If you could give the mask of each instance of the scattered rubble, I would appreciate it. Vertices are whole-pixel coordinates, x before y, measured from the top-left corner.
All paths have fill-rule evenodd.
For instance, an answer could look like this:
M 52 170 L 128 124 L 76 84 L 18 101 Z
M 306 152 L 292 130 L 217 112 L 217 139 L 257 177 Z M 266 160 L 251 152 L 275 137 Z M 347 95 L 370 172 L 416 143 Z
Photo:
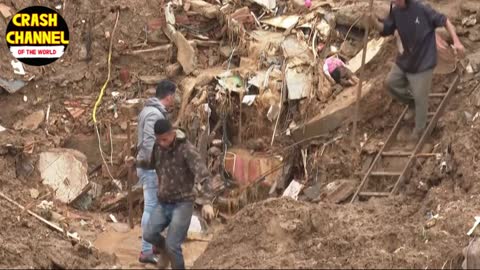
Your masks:
M 362 114 L 361 134 L 368 134 L 361 143 L 368 148 L 359 155 L 350 149 L 348 136 L 336 136 L 351 133 L 348 126 L 356 99 L 357 86 L 345 87 L 329 83 L 322 70 L 324 59 L 334 53 L 345 59 L 349 69 L 358 74 L 361 61 L 361 40 L 365 23 L 358 17 L 368 6 L 366 1 L 277 1 L 273 0 L 225 1 L 198 0 L 162 2 L 163 1 L 127 1 L 120 4 L 86 2 L 60 5 L 61 10 L 78 42 L 69 46 L 70 53 L 47 68 L 26 67 L 10 59 L 7 48 L 2 52 L 0 87 L 10 93 L 0 98 L 0 105 L 12 115 L 1 115 L 5 131 L 0 126 L 1 163 L 0 186 L 25 201 L 55 201 L 55 205 L 37 210 L 51 221 L 67 226 L 80 226 L 83 230 L 101 231 L 112 216 L 117 231 L 127 232 L 126 216 L 128 187 L 123 159 L 129 149 L 125 139 L 128 123 L 133 125 L 145 99 L 154 95 L 157 82 L 167 77 L 178 84 L 177 107 L 170 113 L 175 125 L 185 129 L 189 138 L 199 149 L 214 177 L 214 189 L 218 194 L 215 207 L 222 219 L 232 219 L 231 214 L 240 211 L 227 225 L 233 228 L 227 233 L 218 235 L 197 265 L 221 267 L 270 267 L 274 266 L 337 267 L 344 264 L 359 267 L 395 267 L 443 267 L 441 260 L 464 240 L 442 219 L 425 219 L 424 213 L 412 218 L 418 203 L 406 200 L 396 204 L 396 198 L 369 201 L 366 206 L 335 206 L 348 200 L 358 183 L 354 173 L 382 144 L 385 133 L 398 111 L 397 103 L 391 103 L 382 90 L 384 73 L 397 50 L 392 39 L 371 34 L 367 52 L 366 80 L 361 97 Z M 439 173 L 440 164 L 417 170 L 436 175 L 412 177 L 409 196 L 429 192 L 444 177 L 473 193 L 478 187 L 463 178 L 476 179 L 474 161 L 467 161 L 461 175 L 452 170 L 445 174 Z M 475 153 L 479 100 L 477 91 L 471 93 L 466 104 L 451 108 L 461 110 L 452 121 L 440 122 L 435 134 L 436 139 L 466 131 L 463 127 L 452 128 L 452 123 L 467 114 L 469 131 L 461 136 L 469 139 L 463 149 L 465 153 Z M 453 19 L 463 38 L 476 42 L 479 28 L 476 4 L 460 3 L 464 17 Z M 442 80 L 457 68 L 452 51 L 444 38 L 437 34 L 438 63 L 435 89 L 442 88 Z M 97 116 L 99 122 L 93 125 L 91 112 L 105 77 L 109 39 L 113 39 L 112 74 Z M 203 234 L 205 224 L 199 217 L 192 220 L 190 240 L 210 241 L 211 237 Z M 470 85 L 466 83 L 457 100 L 477 81 L 479 66 L 472 54 L 468 65 Z M 0 12 L 6 20 L 27 3 L 23 1 L 0 5 Z M 283 195 L 299 202 L 277 203 L 248 204 L 263 199 Z M 74 208 L 89 214 L 101 210 L 101 218 L 77 219 L 68 212 Z M 133 190 L 134 216 L 141 216 L 142 192 L 138 188 Z M 34 161 L 39 152 L 37 167 L 44 184 L 53 191 L 50 197 L 37 185 Z M 235 238 L 235 255 L 224 259 L 225 244 Z M 20 193 L 14 190 L 15 180 L 24 181 L 28 178 L 28 192 Z M 374 13 L 386 15 L 389 8 L 388 2 L 378 2 Z M 117 32 L 110 32 L 116 18 L 111 10 L 121 9 Z M 352 253 L 360 248 L 345 245 L 359 240 L 364 244 L 362 253 Z M 45 263 L 42 268 L 73 266 L 55 258 L 61 265 Z M 260 214 L 255 224 L 249 223 L 249 210 Z M 437 244 L 439 248 L 426 245 L 422 236 Z M 425 227 L 428 231 L 423 235 L 413 228 Z M 414 244 L 410 245 L 399 238 L 400 233 Z M 94 125 L 101 131 L 98 137 L 93 133 Z M 255 242 L 248 237 L 239 239 L 240 235 L 255 236 Z M 434 241 L 442 236 L 449 243 Z M 387 240 L 371 238 L 376 233 Z M 38 245 L 30 239 L 27 246 Z M 107 167 L 115 175 L 111 180 Z M 266 239 L 276 247 L 262 243 Z M 5 250 L 18 250 L 13 245 Z M 451 261 L 446 265 L 459 266 Z M 383 260 L 387 254 L 391 261 Z
M 42 109 L 33 113 L 28 116 L 23 120 L 20 120 L 16 122 L 13 126 L 14 130 L 24 130 L 22 129 L 33 131 L 37 129 L 41 125 L 45 118 L 45 113 Z
M 24 81 L 18 80 L 14 80 L 8 81 L 1 78 L 0 79 L 0 88 L 2 88 L 6 91 L 11 94 L 15 93 L 19 90 L 23 88 L 26 84 Z

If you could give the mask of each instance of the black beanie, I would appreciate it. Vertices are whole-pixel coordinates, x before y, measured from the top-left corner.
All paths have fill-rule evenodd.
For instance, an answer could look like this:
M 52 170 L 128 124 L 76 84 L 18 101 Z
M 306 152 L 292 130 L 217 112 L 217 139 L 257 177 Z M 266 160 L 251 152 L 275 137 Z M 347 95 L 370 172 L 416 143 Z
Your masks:
M 161 135 L 166 133 L 172 130 L 172 126 L 169 120 L 165 119 L 161 119 L 157 121 L 156 122 L 154 126 L 154 133 L 157 135 Z

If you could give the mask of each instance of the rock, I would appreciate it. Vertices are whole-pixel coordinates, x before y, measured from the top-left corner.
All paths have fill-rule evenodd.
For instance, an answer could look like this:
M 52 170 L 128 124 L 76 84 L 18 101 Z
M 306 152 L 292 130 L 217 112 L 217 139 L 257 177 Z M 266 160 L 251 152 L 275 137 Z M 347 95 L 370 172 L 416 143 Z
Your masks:
M 478 90 L 474 92 L 473 95 L 473 99 L 472 101 L 473 105 L 477 107 L 477 108 L 480 107 L 480 91 Z
M 173 39 L 175 42 L 177 49 L 177 60 L 182 66 L 184 72 L 188 75 L 194 71 L 196 67 L 196 53 L 194 48 L 188 41 L 181 33 L 177 31 L 173 34 Z
M 311 201 L 315 200 L 319 197 L 321 190 L 321 184 L 322 183 L 318 182 L 313 185 L 305 189 L 304 188 L 303 194 Z
M 5 19 L 6 19 L 12 16 L 12 13 L 10 7 L 9 7 L 2 3 L 0 3 L 0 12 Z
M 469 36 L 468 37 L 471 41 L 476 42 L 480 41 L 480 30 L 477 26 L 476 28 L 472 30 L 469 32 Z
M 58 223 L 64 221 L 65 219 L 65 217 L 58 213 L 53 211 L 51 211 L 51 220 Z
M 31 198 L 33 199 L 37 199 L 39 196 L 39 191 L 36 189 L 33 188 L 29 190 Z
M 87 175 L 88 166 L 86 156 L 82 153 L 76 150 L 63 148 L 55 148 L 40 154 L 38 169 L 40 172 L 43 184 L 50 186 L 55 192 L 55 198 L 62 202 L 67 204 L 71 202 L 84 192 L 89 183 Z
M 220 11 L 220 10 L 219 6 L 211 4 L 201 0 L 190 0 L 190 7 L 192 11 L 200 13 L 202 16 L 211 19 L 216 19 L 218 15 L 219 17 Z
M 82 195 L 73 201 L 72 204 L 73 207 L 80 210 L 85 211 L 89 210 L 93 202 L 93 199 L 91 195 L 87 193 Z
M 152 87 L 153 88 L 148 88 L 145 92 L 148 97 L 153 96 L 155 96 L 156 92 L 156 88 Z
M 468 247 L 464 248 L 463 251 L 464 258 L 465 258 L 462 264 L 462 269 L 479 269 L 480 267 L 480 238 L 476 237 L 469 243 Z
M 150 32 L 155 31 L 160 29 L 167 24 L 164 17 L 161 18 L 158 18 L 152 19 L 147 22 L 147 30 Z
M 477 52 L 472 54 L 471 54 L 466 57 L 473 70 L 473 72 L 478 72 L 480 68 L 480 51 Z
M 323 194 L 326 201 L 334 203 L 340 203 L 344 201 L 354 193 L 357 185 L 357 181 L 353 180 L 337 180 L 327 185 Z
M 477 2 L 471 1 L 473 2 L 467 1 L 462 1 L 460 5 L 461 10 L 466 13 L 476 13 L 480 11 L 480 7 Z
M 240 60 L 240 68 L 251 69 L 255 70 L 257 65 L 257 63 L 252 59 L 244 57 L 241 57 Z
M 140 100 L 136 99 L 131 99 L 133 100 L 128 100 L 120 105 L 120 112 L 126 119 L 130 119 L 136 117 L 141 111 L 143 107 L 143 103 Z
M 182 67 L 178 62 L 173 64 L 168 65 L 165 69 L 165 72 L 168 78 L 171 78 L 180 75 L 182 70 Z
M 16 122 L 13 126 L 15 130 L 20 130 L 24 129 L 33 131 L 37 129 L 44 120 L 45 116 L 44 110 L 40 110 L 28 116 L 23 120 L 20 120 Z
M 251 24 L 256 23 L 253 17 L 250 12 L 250 9 L 246 6 L 244 7 L 239 9 L 230 15 L 232 19 L 234 19 L 241 24 L 246 24 L 244 23 Z
M 228 58 L 232 55 L 232 51 L 234 54 L 235 57 L 236 51 L 234 53 L 233 48 L 234 47 L 228 46 L 221 46 L 219 50 L 220 53 L 223 57 Z
M 217 147 L 221 147 L 223 143 L 223 141 L 219 139 L 215 139 L 212 141 L 212 145 L 216 146 Z
M 0 88 L 2 88 L 4 89 L 11 94 L 12 94 L 23 88 L 26 84 L 24 81 L 18 80 L 14 80 L 8 81 L 0 78 Z
M 467 26 L 473 26 L 477 23 L 477 19 L 476 14 L 474 14 L 467 17 L 464 17 L 462 20 L 462 25 L 469 27 Z
M 87 158 L 87 162 L 93 165 L 97 165 L 102 163 L 102 161 L 98 146 L 98 140 L 95 135 L 91 135 L 77 134 L 79 135 L 74 135 L 66 139 L 64 145 L 65 148 L 74 149 L 82 152 Z
M 128 126 L 126 121 L 122 121 L 120 124 L 120 128 L 124 131 L 126 131 Z
M 119 77 L 123 84 L 126 84 L 130 82 L 130 74 L 128 68 L 124 67 L 122 67 L 120 71 Z
M 208 154 L 214 157 L 215 157 L 219 156 L 222 152 L 223 151 L 219 148 L 215 146 L 211 147 L 208 151 Z
M 124 223 L 111 223 L 110 225 L 113 229 L 114 230 L 119 233 L 126 233 L 130 231 L 128 224 Z
M 165 75 L 145 75 L 143 76 L 139 76 L 140 81 L 141 81 L 146 84 L 151 85 L 155 85 L 159 83 L 162 80 L 166 78 Z
M 24 148 L 24 152 L 16 156 L 15 160 L 16 174 L 17 177 L 28 177 L 33 173 L 34 169 L 34 167 L 32 159 L 26 153 L 25 146 Z

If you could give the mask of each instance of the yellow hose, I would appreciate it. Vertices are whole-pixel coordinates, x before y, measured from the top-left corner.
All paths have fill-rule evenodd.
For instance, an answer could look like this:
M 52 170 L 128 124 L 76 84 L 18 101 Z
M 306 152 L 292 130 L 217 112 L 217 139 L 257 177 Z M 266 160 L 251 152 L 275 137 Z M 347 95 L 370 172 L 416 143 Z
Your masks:
M 108 67 L 108 73 L 107 78 L 105 82 L 100 91 L 100 93 L 94 107 L 92 115 L 93 120 L 98 141 L 98 145 L 101 157 L 104 164 L 108 173 L 112 180 L 116 185 L 115 179 L 111 173 L 109 169 L 108 165 L 104 157 L 103 152 L 101 145 L 101 140 L 97 123 L 96 117 L 96 113 L 97 109 L 101 102 L 107 85 L 110 80 L 111 74 L 111 59 L 113 43 L 113 39 L 114 35 L 117 25 L 119 17 L 119 11 L 117 11 L 117 14 L 116 19 L 110 40 L 109 50 L 108 57 L 107 65 Z M 110 136 L 110 140 L 112 144 L 112 136 Z M 122 189 L 121 187 L 118 188 Z
M 95 125 L 97 124 L 96 115 L 97 109 L 101 102 L 106 88 L 110 80 L 111 74 L 111 59 L 113 43 L 113 39 L 114 35 L 117 25 L 119 17 L 119 11 L 117 11 L 117 14 L 115 23 L 110 40 L 109 50 L 107 63 L 108 69 L 107 78 L 100 91 L 100 93 L 96 102 L 94 106 L 92 117 Z

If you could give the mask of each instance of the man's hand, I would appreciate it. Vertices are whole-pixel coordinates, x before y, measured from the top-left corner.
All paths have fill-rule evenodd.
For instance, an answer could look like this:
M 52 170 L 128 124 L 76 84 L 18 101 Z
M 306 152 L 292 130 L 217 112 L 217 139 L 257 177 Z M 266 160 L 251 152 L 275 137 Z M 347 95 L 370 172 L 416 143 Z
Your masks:
M 134 157 L 132 156 L 128 156 L 126 157 L 125 158 L 125 163 L 127 167 L 131 167 L 134 166 L 136 161 Z
M 202 206 L 202 216 L 205 220 L 210 221 L 214 218 L 214 210 L 212 206 L 213 205 L 207 204 Z
M 372 28 L 375 29 L 380 32 L 383 31 L 383 23 L 379 21 L 379 17 L 372 11 L 370 11 L 362 14 L 361 22 L 362 20 L 364 25 L 368 25 Z
M 465 48 L 461 42 L 459 41 L 455 41 L 453 45 L 454 54 L 460 58 L 464 58 L 465 54 Z

